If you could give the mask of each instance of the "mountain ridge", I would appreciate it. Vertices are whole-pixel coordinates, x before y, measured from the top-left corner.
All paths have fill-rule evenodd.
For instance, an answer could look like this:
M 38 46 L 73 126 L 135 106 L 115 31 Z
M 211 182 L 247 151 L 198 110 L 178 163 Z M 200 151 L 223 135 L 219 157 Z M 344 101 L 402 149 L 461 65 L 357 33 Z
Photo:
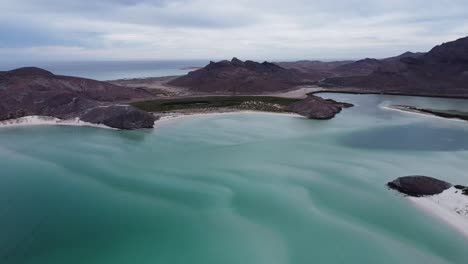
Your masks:
M 396 62 L 388 64 L 383 64 L 367 76 L 336 77 L 326 79 L 319 84 L 323 87 L 340 89 L 353 88 L 368 91 L 372 90 L 376 92 L 387 93 L 397 93 L 413 95 L 453 96 L 468 97 L 468 36 L 436 46 L 428 52 L 417 57 L 409 57 L 401 58 Z

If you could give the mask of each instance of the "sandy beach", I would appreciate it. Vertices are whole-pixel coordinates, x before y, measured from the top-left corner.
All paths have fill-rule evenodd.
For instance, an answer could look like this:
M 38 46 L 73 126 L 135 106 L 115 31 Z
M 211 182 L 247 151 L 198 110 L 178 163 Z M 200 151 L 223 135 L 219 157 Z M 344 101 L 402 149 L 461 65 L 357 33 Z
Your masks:
M 115 129 L 110 127 L 103 125 L 94 124 L 82 121 L 77 118 L 75 119 L 64 120 L 53 117 L 47 116 L 27 116 L 19 118 L 0 121 L 0 128 L 9 127 L 33 126 L 45 125 L 66 126 L 83 126 L 100 128 L 111 129 Z
M 451 188 L 437 195 L 425 197 L 407 197 L 414 205 L 446 223 L 459 232 L 468 237 L 468 196 L 461 194 L 461 191 L 456 189 L 455 187 L 451 187 Z
M 78 119 L 74 119 L 64 120 L 48 116 L 26 116 L 19 118 L 0 121 L 0 128 L 32 126 L 41 126 L 45 125 L 58 126 L 82 126 L 100 128 L 117 130 L 117 129 L 102 125 L 85 122 Z M 304 118 L 302 116 L 292 113 L 285 113 L 267 112 L 243 110 L 231 109 L 214 109 L 216 110 L 203 112 L 201 111 L 184 111 L 165 113 L 154 113 L 160 118 L 155 123 L 154 127 L 156 128 L 164 123 L 185 118 L 191 118 L 195 117 L 216 115 L 233 114 L 243 113 L 246 114 L 261 114 L 280 115 Z

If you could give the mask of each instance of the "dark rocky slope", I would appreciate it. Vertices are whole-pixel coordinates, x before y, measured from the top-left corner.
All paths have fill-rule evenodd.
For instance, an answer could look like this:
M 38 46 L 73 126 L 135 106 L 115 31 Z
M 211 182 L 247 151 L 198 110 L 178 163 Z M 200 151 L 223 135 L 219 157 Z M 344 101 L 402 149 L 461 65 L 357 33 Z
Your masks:
M 424 53 L 406 52 L 398 56 L 382 59 L 378 59 L 368 58 L 360 60 L 350 63 L 339 66 L 331 70 L 335 76 L 339 77 L 354 76 L 366 76 L 372 73 L 380 68 L 394 68 L 398 64 L 401 59 L 405 59 L 418 58 L 424 55 Z
M 122 129 L 149 128 L 152 128 L 154 124 L 155 120 L 154 116 L 142 110 L 136 109 L 132 106 L 116 105 L 112 105 L 108 106 L 95 107 L 84 111 L 84 113 L 79 117 L 83 121 L 96 124 L 102 124 L 110 127 Z
M 234 57 L 231 61 L 212 62 L 204 68 L 197 70 L 169 82 L 170 85 L 182 87 L 186 87 L 195 92 L 229 94 L 255 94 L 268 93 L 289 90 L 299 85 L 303 84 L 310 83 L 312 80 L 299 71 L 292 69 L 286 69 L 272 63 L 265 62 L 261 63 L 250 61 L 242 61 Z
M 367 59 L 360 60 L 350 63 L 342 65 L 332 70 L 336 77 L 337 76 L 359 76 L 364 75 L 362 76 L 368 75 L 385 63 L 383 60 L 374 59 L 370 58 L 365 58 Z
M 302 61 L 286 62 L 274 62 L 279 66 L 288 69 L 295 69 L 305 73 L 314 71 L 321 72 L 329 73 L 338 67 L 344 65 L 349 64 L 355 62 L 353 61 L 332 61 L 330 62 L 320 61 L 300 60 Z
M 89 109 L 111 105 L 121 101 L 127 101 L 141 98 L 152 97 L 151 93 L 143 89 L 134 89 L 122 87 L 103 82 L 81 78 L 55 75 L 43 69 L 28 67 L 5 72 L 0 72 L 0 120 L 13 119 L 30 115 L 51 116 L 62 119 L 66 119 L 80 117 L 85 113 L 88 120 L 95 120 L 90 115 Z M 118 116 L 127 116 L 131 119 L 137 117 L 146 120 L 153 118 L 150 114 L 143 115 L 136 108 L 125 106 L 119 106 L 106 113 L 111 116 L 115 115 L 119 112 Z M 121 126 L 114 122 L 111 123 L 113 128 L 132 129 L 146 127 L 150 127 L 147 121 L 143 122 L 135 122 L 133 126 Z M 101 115 L 103 111 L 98 111 Z M 122 108 L 118 111 L 117 112 L 117 108 Z M 95 110 L 90 113 L 96 113 Z M 97 121 L 95 123 L 102 123 Z
M 427 53 L 423 52 L 412 52 L 408 51 L 404 53 L 397 56 L 391 57 L 382 60 L 380 61 L 387 62 L 392 62 L 398 61 L 402 59 L 409 58 L 419 58 L 425 55 Z
M 348 88 L 358 88 L 363 92 L 375 92 L 395 94 L 441 96 L 468 97 L 468 36 L 456 41 L 445 43 L 434 48 L 428 53 L 414 57 L 404 57 L 390 63 L 384 63 L 368 76 L 360 76 L 328 78 L 320 84 L 325 87 L 343 87 L 345 91 Z

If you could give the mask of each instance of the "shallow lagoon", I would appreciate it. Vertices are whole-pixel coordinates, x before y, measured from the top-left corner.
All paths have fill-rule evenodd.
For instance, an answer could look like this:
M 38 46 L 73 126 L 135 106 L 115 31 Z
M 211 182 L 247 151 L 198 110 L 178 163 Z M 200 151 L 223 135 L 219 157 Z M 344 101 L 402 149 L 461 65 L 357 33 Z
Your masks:
M 119 131 L 79 127 L 28 127 L 0 129 L 0 263 L 269 263 L 465 263 L 468 258 L 468 240 L 440 221 L 429 216 L 395 193 L 386 188 L 385 183 L 399 176 L 415 174 L 426 174 L 456 183 L 468 185 L 468 123 L 389 110 L 381 107 L 390 104 L 404 104 L 463 109 L 468 103 L 462 100 L 372 95 L 323 94 L 328 97 L 355 103 L 356 107 L 348 109 L 331 121 L 312 121 L 298 117 L 264 114 L 229 114 L 179 119 L 163 123 L 154 130 L 136 131 Z

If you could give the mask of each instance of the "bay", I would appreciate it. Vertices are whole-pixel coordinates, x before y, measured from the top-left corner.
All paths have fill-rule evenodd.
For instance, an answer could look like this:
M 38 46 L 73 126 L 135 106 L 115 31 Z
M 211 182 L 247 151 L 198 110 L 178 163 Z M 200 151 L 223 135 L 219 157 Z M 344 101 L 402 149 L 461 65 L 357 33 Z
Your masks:
M 468 239 L 455 231 L 451 227 L 420 210 L 403 197 L 388 189 L 385 184 L 396 177 L 415 174 L 427 175 L 468 186 L 468 149 L 467 145 L 468 123 L 389 110 L 382 107 L 390 104 L 437 105 L 442 108 L 462 108 L 467 105 L 465 100 L 372 95 L 322 94 L 322 96 L 357 104 L 330 121 L 315 121 L 293 116 L 237 113 L 176 119 L 162 123 L 155 130 L 119 131 L 82 127 L 61 127 L 45 126 L 0 128 L 0 263 L 205 263 L 298 263 L 465 263 L 468 258 Z

